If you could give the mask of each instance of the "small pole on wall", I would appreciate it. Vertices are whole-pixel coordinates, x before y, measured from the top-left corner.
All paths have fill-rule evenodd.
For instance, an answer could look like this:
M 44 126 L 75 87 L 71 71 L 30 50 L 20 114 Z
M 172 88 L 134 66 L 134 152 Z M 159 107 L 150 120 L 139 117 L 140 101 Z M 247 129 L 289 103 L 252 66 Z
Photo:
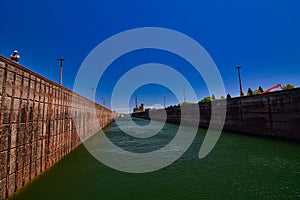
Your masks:
M 240 95 L 241 97 L 245 95 L 244 94 L 242 90 L 242 83 L 240 73 L 240 69 L 243 67 L 241 66 L 237 66 L 236 68 L 238 71 L 239 82 L 240 90 Z
M 58 61 L 60 61 L 60 80 L 59 84 L 62 85 L 62 62 L 66 60 L 67 59 L 61 58 L 57 58 Z

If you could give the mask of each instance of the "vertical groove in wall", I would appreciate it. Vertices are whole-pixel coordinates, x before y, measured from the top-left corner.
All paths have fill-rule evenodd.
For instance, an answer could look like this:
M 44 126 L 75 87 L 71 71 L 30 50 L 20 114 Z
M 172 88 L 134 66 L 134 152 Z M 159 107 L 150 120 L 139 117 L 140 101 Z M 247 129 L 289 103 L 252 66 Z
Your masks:
M 275 133 L 273 122 L 272 111 L 272 107 L 270 97 L 268 97 L 268 101 L 267 99 L 268 105 L 269 123 L 271 135 L 273 135 L 274 137 Z
M 239 105 L 240 119 L 241 130 L 244 130 L 244 123 L 243 108 L 242 99 L 239 99 Z
M 16 142 L 16 153 L 15 158 L 16 156 L 15 171 L 15 192 L 20 186 L 18 181 L 19 173 L 20 175 L 19 171 L 20 165 L 19 167 L 20 153 L 20 149 L 19 145 L 21 142 L 19 141 L 20 139 L 21 120 L 22 110 L 22 98 L 23 94 L 24 78 L 24 72 L 22 72 L 20 76 L 21 76 L 21 84 L 19 88 L 20 92 L 19 99 L 18 113 L 16 122 L 17 122 Z
M 56 112 L 56 121 L 55 119 L 56 123 L 55 128 L 56 129 L 55 134 L 55 153 L 54 160 L 53 164 L 54 163 L 59 160 L 59 150 L 58 152 L 59 146 L 59 135 L 60 137 L 59 128 L 59 102 L 60 104 L 59 93 L 57 86 L 56 89 L 56 98 L 55 96 L 56 102 L 55 108 Z
M 6 130 L 3 130 L 3 121 L 4 111 L 5 102 L 6 90 L 7 75 L 8 71 L 7 69 L 7 65 L 5 65 L 3 80 L 2 92 L 1 103 L 1 108 L 0 119 L 0 123 L 2 131 L 2 133 L 6 138 L 5 133 Z M 8 164 L 7 162 L 5 167 L 4 165 L 4 169 L 1 167 L 2 169 L 0 170 L 4 170 L 4 171 L 3 175 L 5 178 L 5 196 L 7 199 L 8 193 L 8 188 L 7 175 L 7 164 Z M 7 157 L 7 152 L 6 155 Z M 2 177 L 1 178 L 2 180 Z
M 36 89 L 36 77 L 34 77 L 33 84 L 34 84 L 33 89 L 33 91 L 32 92 L 29 86 L 29 89 L 30 93 L 33 93 L 33 101 L 32 107 L 30 104 L 29 111 L 29 120 L 31 124 L 31 128 L 32 127 L 30 131 L 31 133 L 30 138 L 30 142 L 31 144 L 34 143 L 32 144 L 34 145 L 29 145 L 30 156 L 29 161 L 29 182 L 32 178 L 32 172 L 33 158 L 34 154 L 33 153 L 33 149 L 35 142 L 35 136 L 34 138 L 35 133 L 35 129 L 34 122 L 35 124 L 34 115 L 35 107 Z M 30 102 L 30 99 L 29 100 Z
M 41 147 L 41 132 L 42 128 L 41 117 L 41 111 L 40 113 L 41 107 L 41 98 L 42 82 L 39 78 L 38 84 L 39 82 L 38 91 L 38 106 L 36 114 L 37 114 L 37 132 L 36 136 L 37 134 L 35 149 L 34 155 L 35 154 L 37 159 L 35 161 L 35 167 L 34 176 L 37 176 L 39 172 L 40 164 L 39 159 L 41 159 L 41 157 L 39 157 L 39 150 L 38 152 L 40 145 Z
M 56 104 L 57 98 L 57 91 L 55 85 L 53 88 L 54 92 L 53 97 L 54 95 L 53 102 L 53 131 L 50 131 L 54 133 L 51 136 L 52 140 L 51 138 L 51 145 L 52 143 L 51 148 L 52 146 L 51 150 L 52 154 L 51 155 L 51 160 L 50 165 L 52 165 L 52 163 L 55 163 L 56 157 L 56 147 L 57 131 L 57 108 Z
M 15 90 L 16 73 L 15 72 L 11 72 L 9 73 L 13 73 L 13 79 L 11 83 L 8 82 L 11 80 L 7 80 L 7 84 L 12 86 L 11 87 L 12 91 L 11 92 L 11 101 L 9 111 L 10 109 L 9 116 L 9 130 L 10 134 L 8 134 L 8 143 L 7 160 L 7 164 L 6 185 L 6 195 L 8 198 L 8 194 L 9 196 L 11 186 L 10 185 L 10 171 L 11 153 L 12 148 L 11 143 L 11 139 L 13 127 L 13 122 L 14 108 Z
M 45 128 L 46 130 L 45 123 L 45 117 L 46 101 L 46 86 L 45 82 L 41 80 L 42 94 L 43 95 L 42 100 L 43 103 L 42 108 L 42 119 L 41 124 L 42 122 L 41 135 L 41 139 L 40 156 L 40 168 L 39 173 L 41 173 L 44 169 L 43 161 L 45 160 L 43 152 L 45 151 L 43 151 L 45 144 L 44 146 L 45 138 Z
M 51 124 L 54 124 L 51 122 L 52 108 L 52 100 L 53 100 L 52 96 L 53 88 L 52 88 L 49 83 L 49 91 L 48 100 L 47 113 L 47 117 L 46 140 L 46 149 L 45 147 L 46 153 L 45 151 L 46 160 L 45 169 L 47 169 L 49 165 L 50 167 L 51 151 L 51 146 L 50 142 L 51 136 Z
M 63 152 L 64 142 L 63 138 L 64 134 L 63 123 L 62 124 L 64 115 L 63 103 L 64 105 L 63 96 L 63 91 L 60 89 L 59 88 L 60 96 L 59 94 L 60 98 L 59 96 L 60 101 L 59 110 L 59 131 L 60 135 L 59 140 L 59 158 L 60 160 L 63 156 Z
M 68 147 L 68 154 L 72 149 L 72 141 L 73 137 L 72 139 L 73 125 L 73 120 L 74 119 L 70 118 L 72 110 L 71 112 L 71 105 L 72 97 L 70 93 L 67 93 L 68 104 L 67 107 L 68 116 L 69 124 L 68 122 L 69 127 L 69 131 L 68 136 L 69 134 Z
M 56 139 L 57 143 L 56 152 L 57 152 L 56 157 L 56 161 L 57 161 L 61 158 L 60 154 L 61 156 L 61 150 L 60 152 L 61 146 L 61 136 L 63 133 L 62 134 L 60 125 L 61 117 L 61 93 L 59 88 L 57 88 L 58 94 L 58 98 L 57 96 L 58 103 L 56 107 L 58 108 L 57 119 L 57 141 Z
M 29 129 L 29 108 L 29 100 L 30 92 L 31 80 L 31 76 L 29 73 L 27 78 L 28 82 L 27 88 L 27 96 L 25 110 L 25 126 L 24 141 L 25 139 L 24 145 L 24 149 L 23 154 L 25 154 L 24 157 L 22 165 L 23 166 L 22 173 L 22 186 L 24 186 L 27 181 L 27 174 L 28 162 L 27 157 L 29 148 L 28 147 L 29 145 L 28 138 L 31 133 Z

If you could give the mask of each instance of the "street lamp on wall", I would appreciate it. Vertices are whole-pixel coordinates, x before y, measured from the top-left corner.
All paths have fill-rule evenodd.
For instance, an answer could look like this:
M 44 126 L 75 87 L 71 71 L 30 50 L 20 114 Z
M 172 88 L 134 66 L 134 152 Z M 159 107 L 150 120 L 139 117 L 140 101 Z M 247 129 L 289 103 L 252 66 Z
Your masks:
M 240 69 L 243 67 L 241 66 L 237 66 L 236 68 L 238 71 L 239 82 L 240 90 L 240 95 L 241 97 L 245 95 L 244 94 L 242 90 L 242 83 L 240 73 Z
M 60 63 L 60 79 L 59 84 L 62 85 L 62 62 L 66 60 L 67 59 L 61 58 L 57 58 L 57 59 Z

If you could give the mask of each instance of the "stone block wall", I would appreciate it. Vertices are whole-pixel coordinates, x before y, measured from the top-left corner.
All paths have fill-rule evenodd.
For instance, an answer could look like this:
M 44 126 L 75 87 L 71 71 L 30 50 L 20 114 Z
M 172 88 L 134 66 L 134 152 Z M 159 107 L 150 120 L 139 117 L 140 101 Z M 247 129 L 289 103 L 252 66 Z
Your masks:
M 226 108 L 226 118 L 224 128 L 224 130 L 249 134 L 274 137 L 279 138 L 300 141 L 300 88 L 297 88 L 289 90 L 283 90 L 264 94 L 240 97 L 224 100 L 215 100 L 217 101 L 187 105 L 185 109 L 193 112 L 195 106 L 198 106 L 200 111 L 200 121 L 198 126 L 206 128 L 209 126 L 211 119 L 211 103 L 214 103 L 217 108 L 216 112 L 220 111 Z M 181 110 L 179 106 L 175 106 L 166 108 L 167 118 L 167 122 L 179 124 L 181 123 L 189 125 L 189 122 L 181 122 Z M 150 115 L 152 119 L 159 120 L 163 118 L 160 110 L 153 110 Z M 141 118 L 150 119 L 149 115 L 149 111 L 144 112 L 132 113 L 132 116 Z
M 112 111 L 97 104 L 21 66 L 1 56 L 0 57 L 0 161 L 0 199 L 5 199 L 35 177 L 51 166 L 74 149 L 86 139 L 93 135 L 97 124 L 103 127 L 109 124 L 116 116 Z M 92 118 L 90 114 L 95 107 L 97 111 L 97 118 Z M 74 119 L 81 124 L 75 129 Z M 71 103 L 75 98 L 75 104 Z

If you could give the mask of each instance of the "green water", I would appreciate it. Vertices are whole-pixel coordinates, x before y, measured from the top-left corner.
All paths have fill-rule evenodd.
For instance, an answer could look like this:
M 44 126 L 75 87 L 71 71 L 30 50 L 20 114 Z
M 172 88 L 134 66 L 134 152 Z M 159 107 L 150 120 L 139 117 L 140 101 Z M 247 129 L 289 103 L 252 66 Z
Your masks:
M 171 165 L 158 171 L 141 174 L 133 174 L 116 171 L 102 164 L 89 154 L 83 145 L 80 146 L 51 168 L 28 184 L 10 199 L 41 199 L 45 200 L 50 199 L 172 199 L 300 199 L 300 145 L 292 143 L 235 134 L 223 132 L 219 141 L 211 153 L 201 160 L 197 156 L 206 130 L 200 129 L 192 145 L 183 156 Z M 165 145 L 174 135 L 178 125 L 167 124 L 159 135 L 148 140 L 139 140 L 141 145 L 136 142 L 132 145 L 132 139 L 121 132 L 116 124 L 112 123 L 106 130 L 110 139 L 126 149 L 134 151 L 143 151 L 143 147 L 149 150 L 154 143 L 159 147 Z M 149 122 L 137 118 L 136 124 L 144 125 Z M 127 137 L 131 143 L 124 142 Z M 129 119 L 124 118 L 125 122 Z

